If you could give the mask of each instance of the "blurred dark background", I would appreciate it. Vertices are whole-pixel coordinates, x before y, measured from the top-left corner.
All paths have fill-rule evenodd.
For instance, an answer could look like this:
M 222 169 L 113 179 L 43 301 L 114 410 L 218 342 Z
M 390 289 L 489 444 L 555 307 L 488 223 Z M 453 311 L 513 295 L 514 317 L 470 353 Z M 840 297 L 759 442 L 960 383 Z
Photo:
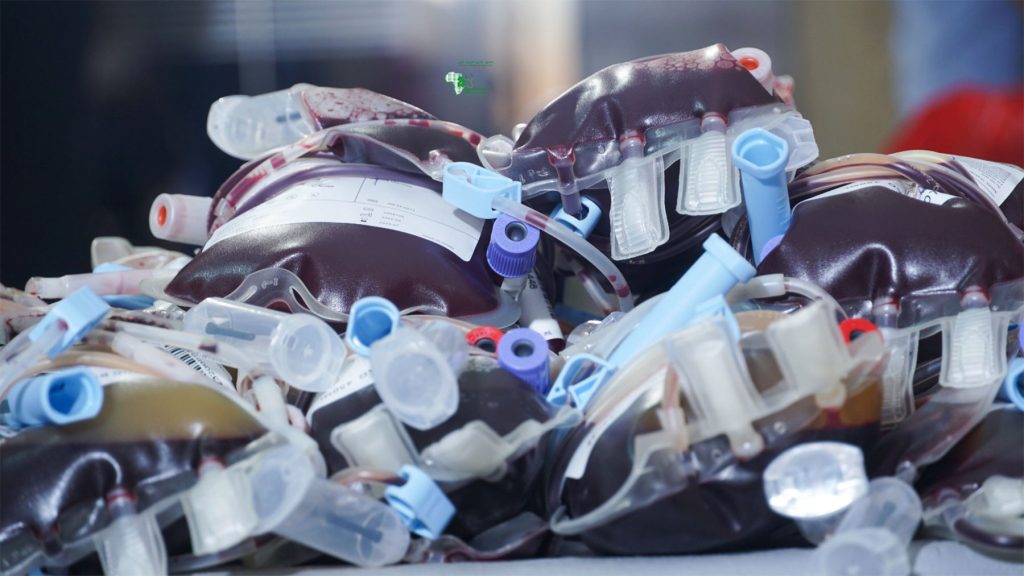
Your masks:
M 30 275 L 50 276 L 89 271 L 89 243 L 95 236 L 124 236 L 136 244 L 153 245 L 146 218 L 153 198 L 163 192 L 210 195 L 242 163 L 219 151 L 205 135 L 209 105 L 223 95 L 264 93 L 302 82 L 325 86 L 365 87 L 412 103 L 436 115 L 488 134 L 509 131 L 575 82 L 607 65 L 652 54 L 692 50 L 720 41 L 732 48 L 755 46 L 771 54 L 776 72 L 795 76 L 797 106 L 814 124 L 823 157 L 883 149 L 899 126 L 942 93 L 964 85 L 984 87 L 1019 100 L 1023 69 L 1020 1 L 961 2 L 583 1 L 358 0 L 336 1 L 26 2 L 3 0 L 0 11 L 0 283 L 21 288 Z M 475 85 L 487 89 L 481 94 L 455 96 L 443 75 L 468 60 L 493 62 L 473 72 Z M 1024 130 L 1018 113 L 1008 128 Z M 1014 148 L 1009 158 L 1024 161 Z

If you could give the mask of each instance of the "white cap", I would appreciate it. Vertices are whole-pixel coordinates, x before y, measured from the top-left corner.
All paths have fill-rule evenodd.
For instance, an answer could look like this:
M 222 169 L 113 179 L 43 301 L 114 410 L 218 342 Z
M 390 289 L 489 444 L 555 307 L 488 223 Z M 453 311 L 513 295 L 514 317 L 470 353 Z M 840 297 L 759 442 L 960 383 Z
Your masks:
M 1002 380 L 1006 373 L 1006 337 L 1007 329 L 1005 317 L 1001 318 L 994 317 L 988 306 L 981 308 L 971 308 L 960 312 L 954 319 L 945 321 L 942 340 L 943 348 L 942 362 L 939 381 L 941 385 L 953 388 L 972 388 L 986 385 L 996 380 Z
M 415 329 L 400 325 L 395 331 L 375 343 L 369 351 L 375 387 L 385 405 L 401 422 L 420 430 L 427 430 L 445 421 L 455 413 L 458 407 L 459 395 L 457 376 L 448 356 L 426 335 Z M 465 338 L 460 338 L 461 343 L 465 344 Z
M 154 236 L 160 239 L 200 246 L 204 245 L 208 239 L 207 226 L 209 211 L 212 204 L 212 198 L 206 197 L 176 194 L 160 194 L 153 202 L 149 215 L 149 224 L 151 232 Z
M 883 528 L 863 528 L 837 534 L 823 544 L 815 551 L 818 573 L 827 576 L 906 576 L 910 574 L 911 568 L 906 546 L 891 532 Z
M 759 49 L 747 47 L 731 51 L 732 54 L 741 65 L 750 72 L 759 83 L 770 93 L 774 93 L 774 76 L 772 68 L 772 61 L 768 54 Z
M 254 532 L 259 520 L 252 504 L 252 496 L 248 479 L 239 469 L 225 469 L 208 464 L 201 468 L 199 482 L 182 497 L 182 505 L 190 532 L 193 554 L 202 555 L 219 552 L 238 544 Z

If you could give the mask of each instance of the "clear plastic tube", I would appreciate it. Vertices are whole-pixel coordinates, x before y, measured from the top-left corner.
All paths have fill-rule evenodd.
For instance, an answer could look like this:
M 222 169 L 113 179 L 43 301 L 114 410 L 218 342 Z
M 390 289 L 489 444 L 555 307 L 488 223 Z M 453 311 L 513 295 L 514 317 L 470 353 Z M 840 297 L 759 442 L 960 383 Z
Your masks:
M 140 283 L 144 280 L 162 274 L 174 274 L 162 270 L 142 269 L 136 270 L 67 275 L 57 278 L 34 277 L 29 279 L 26 285 L 26 292 L 44 299 L 57 299 L 64 298 L 82 287 L 87 287 L 91 289 L 98 295 L 118 295 L 141 294 Z
M 148 367 L 147 371 L 172 380 L 214 386 L 213 382 L 205 378 L 198 372 L 190 368 L 182 361 L 165 351 L 145 343 L 141 340 L 123 332 L 110 332 L 99 330 L 87 337 L 87 341 L 100 341 L 117 354 L 135 363 Z
M 168 345 L 185 349 L 200 351 L 211 356 L 219 363 L 237 368 L 244 374 L 259 374 L 259 369 L 245 354 L 229 345 L 218 342 L 214 339 L 179 331 L 121 322 L 115 322 L 115 329 L 144 341 Z
M 578 254 L 603 275 L 617 296 L 619 310 L 625 312 L 633 309 L 632 293 L 621 272 L 613 262 L 595 247 L 560 223 L 539 212 L 519 203 L 500 196 L 495 196 L 492 206 L 494 209 L 524 221 L 546 232 L 555 239 L 562 243 Z

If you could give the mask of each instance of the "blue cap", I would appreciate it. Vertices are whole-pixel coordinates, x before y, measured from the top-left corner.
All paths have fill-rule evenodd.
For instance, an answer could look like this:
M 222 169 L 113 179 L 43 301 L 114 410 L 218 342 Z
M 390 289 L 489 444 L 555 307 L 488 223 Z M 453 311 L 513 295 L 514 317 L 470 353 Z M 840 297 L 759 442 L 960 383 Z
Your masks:
M 438 538 L 444 531 L 454 515 L 455 507 L 445 494 L 430 477 L 418 468 L 411 465 L 404 465 L 398 474 L 406 481 L 402 486 L 389 486 L 385 492 L 385 500 L 401 517 L 406 526 L 415 534 L 431 540 Z
M 442 195 L 444 200 L 462 210 L 478 218 L 489 219 L 496 218 L 500 213 L 492 208 L 495 197 L 501 196 L 520 204 L 522 197 L 521 183 L 479 166 L 466 162 L 453 162 L 444 167 L 442 179 Z
M 1024 358 L 1018 357 L 1012 360 L 1009 365 L 1006 377 L 999 393 L 1000 398 L 1013 404 L 1019 410 L 1024 411 Z
M 350 308 L 345 340 L 350 349 L 361 356 L 368 357 L 373 343 L 389 335 L 398 327 L 400 315 L 398 308 L 389 300 L 383 297 L 371 296 L 356 301 Z
M 785 234 L 790 225 L 791 211 L 785 169 L 789 156 L 789 145 L 785 140 L 763 129 L 755 128 L 744 132 L 734 141 L 731 152 L 734 165 L 740 170 L 744 201 L 748 217 L 753 251 L 758 263 L 769 250 L 764 249 L 774 237 Z
M 498 346 L 497 354 L 499 363 L 503 368 L 528 384 L 542 394 L 547 394 L 550 383 L 549 360 L 549 346 L 541 334 L 529 328 L 517 328 L 507 332 L 501 339 Z
M 579 218 L 573 216 L 567 213 L 560 203 L 549 217 L 559 222 L 567 227 L 575 233 L 585 239 L 587 239 L 600 220 L 602 213 L 600 206 L 593 200 L 589 197 L 585 195 L 581 197 L 581 213 Z
M 132 295 L 120 295 L 102 296 L 103 300 L 109 304 L 120 308 L 134 310 L 144 309 L 154 305 L 155 299 L 151 297 L 141 294 L 136 294 Z M 99 273 L 121 271 L 129 271 L 136 270 L 128 266 L 108 262 L 100 264 L 93 269 L 93 273 Z
M 66 350 L 78 342 L 105 317 L 110 308 L 108 304 L 87 287 L 82 287 L 56 304 L 33 329 L 29 334 L 29 338 L 35 341 L 57 321 L 63 321 L 67 326 L 67 330 L 60 342 L 47 352 L 48 356 L 52 358 Z
M 16 428 L 54 424 L 59 425 L 68 424 L 92 418 L 98 414 L 103 404 L 103 392 L 101 384 L 91 370 L 81 367 L 63 370 L 26 379 L 19 382 L 11 389 L 9 400 L 10 413 L 5 416 L 9 425 Z
M 496 219 L 492 228 L 490 241 L 486 254 L 487 262 L 495 272 L 505 278 L 517 278 L 525 276 L 532 271 L 536 257 L 536 248 L 540 239 L 540 233 L 538 229 L 520 220 L 503 213 Z

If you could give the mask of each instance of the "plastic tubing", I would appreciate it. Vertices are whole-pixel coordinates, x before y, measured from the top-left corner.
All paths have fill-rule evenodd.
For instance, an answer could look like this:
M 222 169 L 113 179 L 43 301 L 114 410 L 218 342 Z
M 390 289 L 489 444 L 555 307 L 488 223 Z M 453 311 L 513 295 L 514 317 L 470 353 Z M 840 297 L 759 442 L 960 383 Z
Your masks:
M 139 339 L 122 332 L 110 332 L 98 330 L 91 335 L 86 340 L 102 342 L 117 354 L 135 363 L 148 367 L 147 372 L 155 373 L 162 377 L 177 381 L 197 383 L 207 385 L 214 385 L 198 372 L 190 368 L 182 361 L 165 351 L 148 344 Z
M 140 269 L 136 270 L 93 273 L 66 275 L 56 278 L 32 277 L 26 284 L 26 292 L 44 299 L 55 299 L 64 298 L 82 287 L 87 287 L 91 289 L 98 295 L 114 295 L 141 294 L 140 282 L 163 271 L 155 269 Z
M 179 331 L 152 327 L 122 322 L 114 322 L 115 330 L 147 342 L 158 343 L 191 350 L 200 351 L 211 356 L 220 363 L 238 368 L 242 373 L 253 373 L 259 371 L 254 363 L 241 352 L 229 345 L 219 342 L 214 339 Z
M 611 260 L 591 244 L 573 232 L 567 227 L 543 214 L 524 205 L 501 196 L 495 196 L 491 208 L 528 223 L 545 232 L 578 254 L 602 274 L 611 286 L 618 300 L 619 310 L 625 312 L 633 309 L 632 293 L 621 272 Z

